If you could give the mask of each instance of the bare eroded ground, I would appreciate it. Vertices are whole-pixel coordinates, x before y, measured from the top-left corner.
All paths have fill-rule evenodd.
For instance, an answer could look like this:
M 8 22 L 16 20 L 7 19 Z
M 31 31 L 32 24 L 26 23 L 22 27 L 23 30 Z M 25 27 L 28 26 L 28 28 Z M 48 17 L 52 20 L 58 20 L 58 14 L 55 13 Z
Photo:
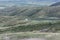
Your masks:
M 27 39 L 19 39 L 22 40 L 45 40 L 47 39 L 41 38 L 27 38 L 29 39 L 25 38 Z
M 60 33 L 36 33 L 28 32 L 24 33 L 20 32 L 21 33 L 14 33 L 4 34 L 0 34 L 0 40 L 60 40 Z

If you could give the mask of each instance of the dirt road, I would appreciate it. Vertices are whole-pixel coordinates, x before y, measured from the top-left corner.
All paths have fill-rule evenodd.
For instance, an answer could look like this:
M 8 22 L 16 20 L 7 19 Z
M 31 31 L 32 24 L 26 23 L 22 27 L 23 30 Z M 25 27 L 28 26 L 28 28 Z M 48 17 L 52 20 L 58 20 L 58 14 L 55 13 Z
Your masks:
M 44 38 L 26 38 L 24 39 L 19 39 L 22 40 L 47 40 Z

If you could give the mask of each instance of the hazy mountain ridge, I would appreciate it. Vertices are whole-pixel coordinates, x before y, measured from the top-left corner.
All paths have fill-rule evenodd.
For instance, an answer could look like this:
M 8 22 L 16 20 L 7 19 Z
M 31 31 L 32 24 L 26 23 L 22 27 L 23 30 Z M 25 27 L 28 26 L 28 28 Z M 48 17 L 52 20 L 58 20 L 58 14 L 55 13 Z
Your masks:
M 52 6 L 60 6 L 60 2 L 57 2 L 51 5 Z
M 39 16 L 42 17 L 58 17 L 59 19 L 60 15 L 60 6 L 52 7 L 39 7 L 29 6 L 31 7 L 27 6 L 23 7 L 11 6 L 13 7 L 8 7 L 4 9 L 0 9 L 0 16 L 21 16 L 26 17 L 24 16 L 29 17 L 34 17 L 38 18 Z

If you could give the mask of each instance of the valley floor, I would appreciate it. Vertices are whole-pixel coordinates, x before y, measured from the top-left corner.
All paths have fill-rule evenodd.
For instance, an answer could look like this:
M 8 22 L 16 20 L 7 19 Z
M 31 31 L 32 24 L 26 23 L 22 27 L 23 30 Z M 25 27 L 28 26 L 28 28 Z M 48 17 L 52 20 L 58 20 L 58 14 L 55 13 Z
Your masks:
M 20 32 L 16 33 L 8 33 L 0 34 L 0 40 L 60 40 L 60 33 L 40 33 L 28 32 Z

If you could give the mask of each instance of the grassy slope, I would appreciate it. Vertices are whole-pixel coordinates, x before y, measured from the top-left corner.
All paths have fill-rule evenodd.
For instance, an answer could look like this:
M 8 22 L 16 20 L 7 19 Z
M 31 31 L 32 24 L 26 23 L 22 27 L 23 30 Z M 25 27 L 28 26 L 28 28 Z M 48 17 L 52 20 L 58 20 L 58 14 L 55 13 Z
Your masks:
M 58 17 L 59 19 L 60 15 L 60 6 L 53 7 L 55 6 L 51 7 L 22 7 L 12 6 L 14 7 L 9 7 L 2 10 L 0 10 L 0 16 L 21 16 L 23 19 L 23 17 L 27 18 L 25 17 L 33 18 L 37 18 L 44 17 L 42 18 L 49 17 Z
M 12 6 L 14 7 L 9 7 L 5 9 L 0 11 L 1 16 L 0 17 L 0 25 L 1 29 L 0 27 L 0 33 L 9 32 L 15 32 L 28 31 L 32 31 L 37 30 L 40 31 L 38 30 L 48 29 L 47 32 L 49 31 L 56 32 L 59 30 L 60 30 L 60 17 L 59 19 L 60 15 L 60 7 L 59 6 L 55 7 L 20 7 Z M 29 21 L 25 21 L 26 18 L 30 20 Z M 33 19 L 33 20 L 32 21 L 32 19 Z M 35 19 L 35 20 L 34 21 L 34 19 Z M 41 22 L 41 20 L 42 20 L 42 21 Z M 53 20 L 53 21 L 52 22 L 52 20 Z M 3 29 L 3 27 L 4 27 L 4 28 Z
M 26 38 L 42 38 L 48 40 L 60 40 L 60 34 L 58 33 L 39 33 L 27 32 L 21 32 L 19 33 L 12 33 L 4 34 L 0 34 L 0 40 L 4 40 L 4 37 L 8 36 L 10 39 L 11 40 L 18 40 L 21 39 L 19 40 Z
M 11 7 L 13 8 L 10 8 L 3 10 L 3 13 L 0 13 L 2 16 L 0 16 L 0 40 L 3 40 L 3 37 L 6 36 L 5 33 L 6 33 L 8 34 L 6 35 L 12 39 L 10 40 L 17 40 L 21 38 L 37 38 L 35 37 L 40 38 L 46 38 L 48 40 L 60 40 L 60 34 L 55 34 L 45 33 L 41 33 L 41 29 L 42 30 L 45 32 L 56 32 L 60 32 L 60 17 L 59 19 L 60 15 L 60 7 L 43 7 L 45 8 L 41 7 L 43 8 L 39 7 L 38 8 L 36 7 L 21 7 L 23 8 L 19 7 L 18 8 L 16 7 L 17 8 Z M 25 20 L 26 18 L 30 20 L 27 21 Z M 44 29 L 48 29 L 45 31 L 44 31 Z M 7 13 L 5 12 L 8 11 Z M 53 21 L 52 19 L 53 17 Z M 32 21 L 32 19 L 33 19 L 33 20 Z M 58 20 L 57 21 L 57 19 L 58 19 Z M 2 33 L 3 33 L 3 34 L 2 35 Z
M 21 32 L 34 31 L 39 31 L 45 29 L 47 29 L 46 32 L 56 32 L 60 31 L 60 26 L 59 28 L 60 24 L 60 20 L 41 20 L 39 21 L 35 20 L 31 20 L 25 21 L 27 20 L 20 20 L 16 19 L 12 21 L 3 22 L 1 26 L 0 24 L 0 33 L 9 32 Z

